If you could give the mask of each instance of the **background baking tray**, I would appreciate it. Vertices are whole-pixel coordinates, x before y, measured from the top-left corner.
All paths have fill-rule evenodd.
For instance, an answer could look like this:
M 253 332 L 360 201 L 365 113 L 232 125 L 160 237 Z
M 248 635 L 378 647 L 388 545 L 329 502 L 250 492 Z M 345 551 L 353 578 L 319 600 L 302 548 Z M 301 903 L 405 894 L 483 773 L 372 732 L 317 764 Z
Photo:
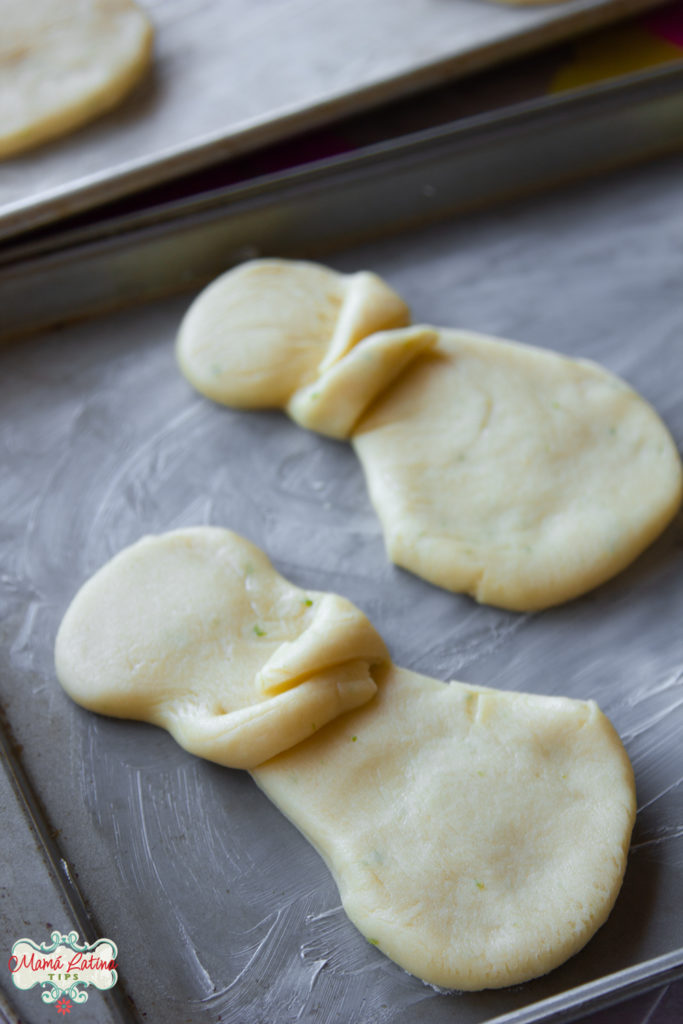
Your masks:
M 277 413 L 244 413 L 215 406 L 192 391 L 176 370 L 172 343 L 188 298 L 177 297 L 25 339 L 0 351 L 3 472 L 0 479 L 2 592 L 0 690 L 15 748 L 58 851 L 57 877 L 78 883 L 93 929 L 118 943 L 121 982 L 111 1015 L 131 1013 L 124 991 L 148 1020 L 174 1022 L 372 1024 L 558 1020 L 678 974 L 683 964 L 683 918 L 677 905 L 683 879 L 683 795 L 680 742 L 683 719 L 683 524 L 680 518 L 633 567 L 589 596 L 535 616 L 506 613 L 438 589 L 388 564 L 357 460 L 349 446 L 303 431 Z M 111 555 L 143 534 L 198 523 L 222 524 L 244 534 L 267 551 L 281 571 L 299 585 L 343 593 L 367 612 L 400 664 L 426 673 L 509 689 L 596 698 L 620 731 L 636 770 L 639 810 L 624 888 L 609 922 L 580 954 L 546 977 L 513 989 L 466 995 L 436 993 L 388 961 L 347 922 L 331 879 L 319 857 L 244 775 L 190 757 L 159 729 L 90 715 L 68 701 L 55 680 L 51 654 L 58 622 L 78 586 Z M 331 251 L 327 261 L 343 270 L 374 268 L 407 297 L 419 322 L 459 325 L 598 360 L 630 381 L 660 411 L 680 447 L 683 443 L 683 307 L 680 301 L 683 225 L 683 157 L 671 157 L 658 163 L 436 225 L 407 228 L 385 240 Z M 18 890 L 1 919 L 4 948 L 26 932 L 39 941 L 52 921 L 33 890 L 21 902 Z M 28 858 L 32 843 L 24 815 L 13 815 L 14 862 Z M 87 247 L 80 252 L 82 277 L 107 274 L 106 264 L 89 264 Z M 64 930 L 80 912 L 73 902 L 63 913 Z M 37 996 L 28 1019 L 42 1024 Z
M 486 205 L 683 146 L 683 66 L 679 63 L 608 81 L 574 93 L 532 99 L 334 157 L 197 192 L 128 209 L 115 204 L 106 217 L 79 218 L 0 246 L 0 339 L 203 283 L 233 263 L 251 256 L 323 253 L 354 241 Z
M 342 115 L 544 45 L 654 5 L 657 0 L 578 0 L 523 8 L 479 0 L 347 0 L 343 3 L 291 0 L 140 0 L 156 25 L 154 69 L 120 108 L 69 137 L 0 164 L 0 233 L 3 237 L 225 158 Z

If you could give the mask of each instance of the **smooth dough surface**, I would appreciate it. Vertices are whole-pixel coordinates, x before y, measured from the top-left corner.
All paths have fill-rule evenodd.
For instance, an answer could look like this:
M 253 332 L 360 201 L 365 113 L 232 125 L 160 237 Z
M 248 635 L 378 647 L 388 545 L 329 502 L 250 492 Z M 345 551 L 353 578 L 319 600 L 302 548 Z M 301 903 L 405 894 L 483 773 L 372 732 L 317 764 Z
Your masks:
M 256 782 L 320 852 L 334 876 L 347 915 L 371 942 L 411 973 L 437 986 L 465 990 L 504 987 L 544 974 L 577 952 L 607 918 L 621 885 L 635 813 L 634 785 L 630 763 L 610 723 L 593 702 L 497 691 L 453 682 L 446 684 L 394 666 L 377 674 L 379 694 L 371 703 L 253 772 Z
M 107 714 L 150 721 L 169 730 L 186 749 L 222 764 L 249 768 L 259 786 L 317 848 L 335 878 L 347 914 L 368 940 L 412 974 L 438 986 L 471 990 L 519 983 L 548 971 L 579 950 L 608 916 L 621 884 L 635 811 L 634 783 L 629 761 L 610 723 L 593 702 L 513 693 L 435 680 L 392 666 L 382 640 L 359 610 L 341 597 L 302 591 L 281 578 L 258 549 L 229 531 L 205 527 L 143 539 L 104 566 L 77 594 L 60 627 L 56 647 L 57 674 L 66 691 L 83 706 Z
M 390 560 L 440 586 L 510 610 L 533 611 L 574 598 L 612 577 L 637 557 L 667 525 L 680 505 L 683 482 L 680 459 L 667 429 L 652 408 L 621 380 L 596 364 L 525 345 L 459 330 L 407 325 L 408 308 L 373 274 L 341 275 L 314 264 L 279 261 L 255 261 L 227 273 L 196 298 L 181 327 L 177 351 L 183 372 L 203 393 L 226 404 L 281 406 L 298 424 L 336 438 L 351 438 L 363 465 L 371 498 L 380 519 Z
M 652 408 L 624 382 L 594 363 L 569 359 L 549 351 L 463 331 L 440 330 L 436 348 L 416 360 L 358 424 L 352 442 L 363 464 L 371 498 L 381 520 L 390 559 L 448 590 L 469 592 L 479 601 L 515 610 L 535 610 L 569 600 L 597 586 L 627 566 L 659 535 L 675 514 L 681 500 L 681 461 L 667 429 Z
M 152 29 L 146 14 L 131 0 L 0 0 L 0 158 L 11 156 L 72 130 L 116 105 L 140 78 L 151 58 Z

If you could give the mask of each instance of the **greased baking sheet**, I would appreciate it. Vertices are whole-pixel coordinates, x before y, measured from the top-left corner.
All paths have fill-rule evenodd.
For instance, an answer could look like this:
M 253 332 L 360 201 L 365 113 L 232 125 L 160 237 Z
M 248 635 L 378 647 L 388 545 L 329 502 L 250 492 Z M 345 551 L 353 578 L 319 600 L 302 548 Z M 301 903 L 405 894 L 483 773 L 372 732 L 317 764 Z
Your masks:
M 683 797 L 680 738 L 683 725 L 683 525 L 680 518 L 631 569 L 580 601 L 532 616 L 507 613 L 440 590 L 388 564 L 358 463 L 350 447 L 301 430 L 278 412 L 240 412 L 216 406 L 193 392 L 176 370 L 172 340 L 189 298 L 178 298 L 23 340 L 0 351 L 2 434 L 2 699 L 21 757 L 101 933 L 118 944 L 120 983 L 148 1022 L 401 1024 L 509 1020 L 562 1019 L 589 1005 L 592 981 L 605 998 L 617 998 L 620 984 L 683 963 Z M 192 758 L 158 728 L 94 716 L 73 705 L 58 687 L 51 662 L 55 631 L 78 586 L 116 551 L 145 534 L 204 522 L 230 527 L 262 546 L 282 573 L 299 585 L 343 593 L 369 614 L 399 664 L 436 676 L 497 687 L 596 699 L 621 733 L 636 771 L 639 811 L 624 887 L 611 918 L 584 950 L 549 976 L 512 989 L 474 994 L 438 994 L 386 959 L 346 920 L 333 882 L 318 855 L 243 774 Z M 595 182 L 331 255 L 328 261 L 343 271 L 372 267 L 406 296 L 419 322 L 459 325 L 598 360 L 633 384 L 659 410 L 680 447 L 683 443 L 683 158 L 677 157 Z M 26 932 L 25 923 L 3 916 L 4 948 Z M 29 906 L 23 917 L 38 929 L 42 908 Z M 35 993 L 35 1024 L 51 1020 Z
M 137 0 L 149 14 L 155 28 L 154 62 L 150 73 L 116 110 L 65 138 L 0 164 L 0 237 L 4 237 L 253 148 L 373 104 L 457 76 L 656 5 L 657 0 L 575 0 L 524 7 L 481 0 L 344 0 L 258 0 Z

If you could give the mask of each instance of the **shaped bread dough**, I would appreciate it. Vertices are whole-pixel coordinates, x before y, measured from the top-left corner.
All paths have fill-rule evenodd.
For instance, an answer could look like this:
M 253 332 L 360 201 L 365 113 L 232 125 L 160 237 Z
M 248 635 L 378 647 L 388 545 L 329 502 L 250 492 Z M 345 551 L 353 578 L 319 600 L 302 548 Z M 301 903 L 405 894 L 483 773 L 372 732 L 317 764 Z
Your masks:
M 149 63 L 151 53 L 152 29 L 147 17 L 132 0 L 79 0 L 78 4 L 60 0 L 0 0 L 0 158 L 10 156 L 72 130 L 116 105 L 139 79 Z
M 579 950 L 608 916 L 622 881 L 635 810 L 634 784 L 630 763 L 612 726 L 593 702 L 506 692 L 431 679 L 391 665 L 382 642 L 363 615 L 343 598 L 301 591 L 278 576 L 259 549 L 226 530 L 198 528 L 145 539 L 115 557 L 82 588 L 66 614 L 57 636 L 56 663 L 60 682 L 78 703 L 104 713 L 147 720 L 165 727 L 189 750 L 222 764 L 249 767 L 257 783 L 318 850 L 335 878 L 346 912 L 363 934 L 403 968 L 434 985 L 471 990 L 519 983 L 551 969 Z
M 385 646 L 366 618 L 349 602 L 337 596 L 303 591 L 279 577 L 261 550 L 228 531 L 206 527 L 143 539 L 117 556 L 84 585 L 66 613 L 55 644 L 57 676 L 74 700 L 93 711 L 150 721 L 168 730 L 181 746 L 195 754 L 230 767 L 251 768 L 310 735 L 334 717 L 369 700 L 377 691 L 368 667 L 390 660 Z
M 323 284 L 340 276 L 312 264 L 267 261 L 246 264 L 221 277 L 194 301 L 180 329 L 178 351 L 181 368 L 191 382 L 210 397 L 232 405 L 282 405 L 299 424 L 336 438 L 350 437 L 363 465 L 371 498 L 382 524 L 388 555 L 397 564 L 440 586 L 510 610 L 533 611 L 574 598 L 612 577 L 635 559 L 667 525 L 680 505 L 683 479 L 680 460 L 668 431 L 653 409 L 617 377 L 595 364 L 524 345 L 467 332 L 420 326 L 387 329 L 387 292 L 367 287 L 352 344 L 343 314 L 335 320 L 335 308 Z M 302 373 L 298 362 L 302 349 L 307 357 Z M 377 300 L 377 317 L 369 312 Z M 250 371 L 240 371 L 246 358 Z

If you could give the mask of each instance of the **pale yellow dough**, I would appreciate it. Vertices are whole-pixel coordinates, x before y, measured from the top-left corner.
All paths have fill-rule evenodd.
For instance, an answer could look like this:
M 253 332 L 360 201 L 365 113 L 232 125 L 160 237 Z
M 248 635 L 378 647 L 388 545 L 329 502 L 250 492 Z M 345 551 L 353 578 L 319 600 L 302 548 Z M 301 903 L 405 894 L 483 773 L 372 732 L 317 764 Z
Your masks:
M 218 402 L 243 407 L 286 406 L 297 390 L 317 380 L 320 374 L 370 333 L 408 324 L 411 316 L 405 303 L 376 275 L 365 272 L 347 276 L 313 263 L 267 259 L 242 264 L 212 282 L 187 312 L 178 334 L 177 353 L 182 372 L 197 389 Z
M 504 692 L 452 682 L 447 684 L 394 666 L 376 673 L 380 693 L 372 702 L 252 773 L 258 785 L 318 849 L 333 874 L 347 915 L 367 938 L 409 972 L 439 987 L 472 990 L 510 986 L 548 972 L 578 951 L 606 920 L 621 886 L 635 813 L 635 794 L 631 765 L 613 728 L 594 702 Z
M 479 601 L 514 610 L 537 610 L 574 598 L 612 577 L 635 559 L 671 521 L 681 501 L 681 463 L 671 437 L 654 410 L 622 381 L 594 363 L 569 359 L 554 353 L 465 331 L 441 330 L 433 354 L 417 360 L 358 424 L 352 443 L 362 462 L 372 500 L 382 523 L 388 554 L 394 562 L 447 589 L 469 593 Z
M 470 594 L 480 601 L 513 610 L 534 611 L 574 598 L 613 576 L 637 557 L 667 525 L 680 505 L 683 478 L 679 456 L 667 429 L 652 408 L 621 380 L 597 365 L 528 346 L 463 331 L 408 325 L 407 307 L 373 274 L 341 275 L 313 264 L 270 260 L 245 264 L 220 278 L 195 300 L 182 325 L 178 343 L 180 367 L 191 382 L 209 397 L 231 405 L 280 405 L 301 425 L 336 438 L 350 437 L 363 465 L 371 498 L 382 523 L 390 559 L 446 589 Z
M 117 104 L 140 78 L 151 58 L 152 29 L 146 14 L 131 0 L 0 0 L 0 158 L 11 156 L 73 130 Z
M 444 988 L 476 989 L 517 984 L 552 969 L 583 946 L 608 915 L 621 884 L 635 811 L 634 783 L 630 763 L 613 728 L 593 702 L 503 692 L 454 682 L 447 684 L 392 666 L 382 641 L 362 613 L 340 597 L 299 590 L 281 578 L 257 548 L 228 531 L 206 527 L 145 539 L 118 555 L 83 587 L 66 613 L 56 641 L 58 679 L 75 700 L 94 711 L 146 720 L 167 728 L 188 750 L 222 764 L 250 768 L 258 785 L 318 849 L 336 880 L 346 912 L 365 937 L 409 972 Z
M 303 591 L 287 582 L 273 568 L 261 550 L 228 531 L 205 527 L 145 538 L 120 554 L 84 585 L 66 613 L 56 641 L 57 676 L 73 699 L 93 711 L 149 721 L 166 728 L 185 749 L 229 767 L 250 768 L 301 741 L 334 717 L 369 700 L 377 690 L 368 667 L 390 660 L 385 646 L 364 615 L 342 597 Z

